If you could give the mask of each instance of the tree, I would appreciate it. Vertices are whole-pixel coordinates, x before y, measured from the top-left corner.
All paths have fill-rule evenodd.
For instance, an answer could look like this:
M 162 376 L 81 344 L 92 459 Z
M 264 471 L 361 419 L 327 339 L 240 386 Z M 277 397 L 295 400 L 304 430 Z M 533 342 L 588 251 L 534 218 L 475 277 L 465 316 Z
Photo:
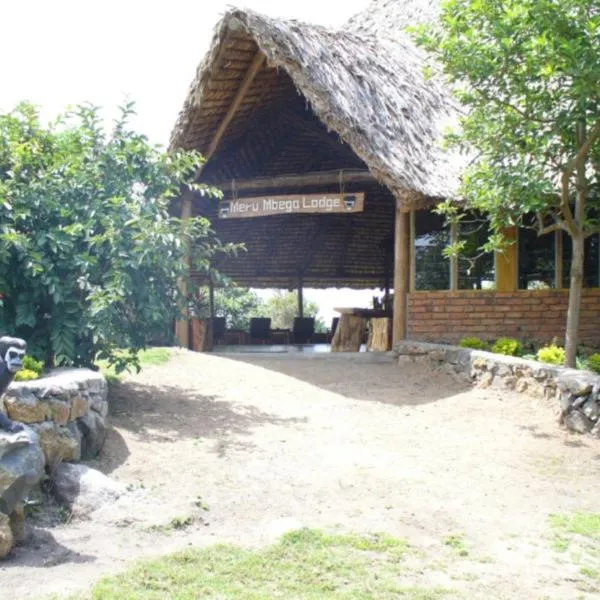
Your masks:
M 251 317 L 258 315 L 263 305 L 262 300 L 253 292 L 246 288 L 234 286 L 215 290 L 215 310 L 216 316 L 226 318 L 227 327 L 234 329 L 245 330 L 249 330 L 249 322 Z
M 155 337 L 163 337 L 185 304 L 176 282 L 188 276 L 186 254 L 191 248 L 193 265 L 205 273 L 216 254 L 234 252 L 236 247 L 219 245 L 206 219 L 196 218 L 183 222 L 169 215 L 169 206 L 185 186 L 210 195 L 217 191 L 191 182 L 202 159 L 197 153 L 164 153 L 149 144 L 146 138 L 128 129 L 128 119 L 134 110 L 132 104 L 124 106 L 109 135 L 103 131 L 97 108 L 82 105 L 50 125 L 44 127 L 34 106 L 22 103 L 14 111 L 0 116 L 0 290 L 2 297 L 0 328 L 27 340 L 31 353 L 45 360 L 48 365 L 91 365 L 101 357 L 121 367 L 130 362 L 137 364 L 137 352 Z
M 265 302 L 263 310 L 265 316 L 270 317 L 274 328 L 293 329 L 293 323 L 298 311 L 298 298 L 296 292 L 278 290 Z M 303 301 L 303 311 L 305 316 L 311 316 L 315 317 L 315 332 L 323 332 L 327 331 L 327 326 L 322 318 L 317 318 L 319 308 L 317 304 L 304 298 Z
M 459 131 L 448 137 L 451 143 L 474 151 L 474 161 L 464 174 L 461 192 L 467 207 L 488 213 L 492 232 L 484 250 L 501 249 L 506 243 L 502 232 L 509 226 L 521 226 L 529 215 L 535 216 L 538 235 L 564 230 L 572 239 L 572 256 L 566 336 L 566 365 L 575 367 L 583 275 L 585 239 L 600 230 L 599 196 L 600 134 L 600 79 L 598 75 L 598 58 L 600 54 L 600 0 L 449 0 L 442 5 L 440 24 L 417 29 L 416 40 L 436 58 L 449 79 L 466 111 Z M 446 201 L 439 209 L 451 219 L 461 219 L 456 205 Z

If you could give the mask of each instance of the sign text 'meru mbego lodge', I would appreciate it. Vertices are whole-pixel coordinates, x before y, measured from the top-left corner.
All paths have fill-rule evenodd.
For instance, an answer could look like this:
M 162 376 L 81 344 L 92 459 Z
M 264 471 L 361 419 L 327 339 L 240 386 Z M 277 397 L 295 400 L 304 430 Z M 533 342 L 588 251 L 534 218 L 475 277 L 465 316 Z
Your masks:
M 364 193 L 357 193 L 345 194 L 336 193 L 332 194 L 280 195 L 255 197 L 229 200 L 221 203 L 219 207 L 219 218 L 223 219 L 259 217 L 300 213 L 347 213 L 362 212 L 364 207 Z

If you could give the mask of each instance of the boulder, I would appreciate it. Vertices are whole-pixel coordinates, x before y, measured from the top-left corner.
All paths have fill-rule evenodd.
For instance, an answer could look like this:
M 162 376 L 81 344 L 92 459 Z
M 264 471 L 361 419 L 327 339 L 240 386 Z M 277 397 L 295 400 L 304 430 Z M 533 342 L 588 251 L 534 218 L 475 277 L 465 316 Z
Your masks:
M 44 473 L 44 455 L 41 448 L 39 438 L 31 428 L 26 427 L 22 432 L 14 433 L 0 432 L 0 512 L 10 515 L 18 504 L 23 501 L 29 492 L 41 479 Z
M 79 440 L 79 433 L 77 427 L 73 424 L 69 423 L 68 427 L 62 427 L 57 425 L 51 421 L 32 425 L 38 434 L 45 459 L 45 463 L 51 466 L 64 461 L 79 461 L 81 454 Z
M 102 448 L 107 436 L 107 427 L 106 420 L 97 412 L 91 410 L 82 417 L 77 420 L 77 426 L 81 436 L 81 456 L 83 460 L 90 459 L 96 457 Z
M 75 516 L 84 516 L 102 507 L 115 501 L 123 492 L 122 486 L 100 472 L 84 465 L 63 463 L 52 472 L 52 490 L 58 501 L 70 509 Z
M 565 423 L 568 429 L 582 434 L 587 432 L 591 430 L 594 425 L 592 421 L 585 416 L 582 412 L 578 411 L 573 411 L 568 414 L 565 418 Z
M 558 377 L 558 387 L 564 392 L 568 392 L 572 395 L 578 397 L 587 395 L 591 392 L 595 382 L 596 384 L 597 377 L 592 374 L 571 370 L 567 370 Z
M 19 395 L 8 395 L 12 390 L 9 388 L 5 402 L 8 415 L 10 419 L 24 423 L 34 423 L 44 421 L 51 416 L 51 411 L 48 403 L 40 401 L 32 392 L 27 389 L 22 390 Z
M 3 559 L 9 553 L 13 546 L 14 542 L 12 531 L 10 524 L 10 520 L 8 516 L 0 512 L 0 559 Z

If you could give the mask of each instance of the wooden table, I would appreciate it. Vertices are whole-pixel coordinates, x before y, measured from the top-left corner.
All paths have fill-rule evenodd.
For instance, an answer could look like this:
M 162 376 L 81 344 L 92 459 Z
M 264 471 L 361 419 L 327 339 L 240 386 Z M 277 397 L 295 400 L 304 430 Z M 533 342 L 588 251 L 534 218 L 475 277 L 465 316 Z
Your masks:
M 349 308 L 333 308 L 341 315 L 331 345 L 331 352 L 359 352 L 363 341 L 368 323 L 370 323 L 370 331 L 367 346 L 368 351 L 384 352 L 391 349 L 392 335 L 392 313 L 381 309 Z

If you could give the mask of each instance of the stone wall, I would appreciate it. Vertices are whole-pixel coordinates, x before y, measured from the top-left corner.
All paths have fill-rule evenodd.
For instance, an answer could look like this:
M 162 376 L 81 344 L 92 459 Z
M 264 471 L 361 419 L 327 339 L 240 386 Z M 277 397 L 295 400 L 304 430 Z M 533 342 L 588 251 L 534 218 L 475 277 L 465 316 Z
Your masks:
M 559 417 L 559 422 L 571 430 L 580 433 L 590 432 L 600 438 L 600 376 L 590 372 L 549 365 L 534 361 L 445 345 L 407 341 L 394 346 L 400 362 L 425 361 L 431 364 L 433 368 L 444 370 L 481 388 L 490 388 L 514 391 L 544 398 L 554 403 L 554 407 Z
M 504 336 L 513 337 L 526 342 L 547 344 L 555 337 L 561 340 L 565 332 L 568 295 L 568 290 L 552 290 L 512 292 L 481 291 L 435 292 L 416 292 L 409 294 L 408 338 L 431 342 L 456 344 L 464 336 L 476 336 L 486 340 L 493 340 Z M 600 289 L 584 289 L 582 301 L 580 332 L 582 344 L 596 346 L 600 337 Z
M 56 369 L 40 379 L 26 382 L 13 382 L 0 401 L 0 411 L 4 412 L 11 419 L 29 425 L 38 435 L 47 465 L 53 466 L 63 461 L 75 461 L 91 458 L 98 454 L 106 438 L 108 406 L 107 396 L 108 392 L 106 380 L 101 374 L 88 369 Z

